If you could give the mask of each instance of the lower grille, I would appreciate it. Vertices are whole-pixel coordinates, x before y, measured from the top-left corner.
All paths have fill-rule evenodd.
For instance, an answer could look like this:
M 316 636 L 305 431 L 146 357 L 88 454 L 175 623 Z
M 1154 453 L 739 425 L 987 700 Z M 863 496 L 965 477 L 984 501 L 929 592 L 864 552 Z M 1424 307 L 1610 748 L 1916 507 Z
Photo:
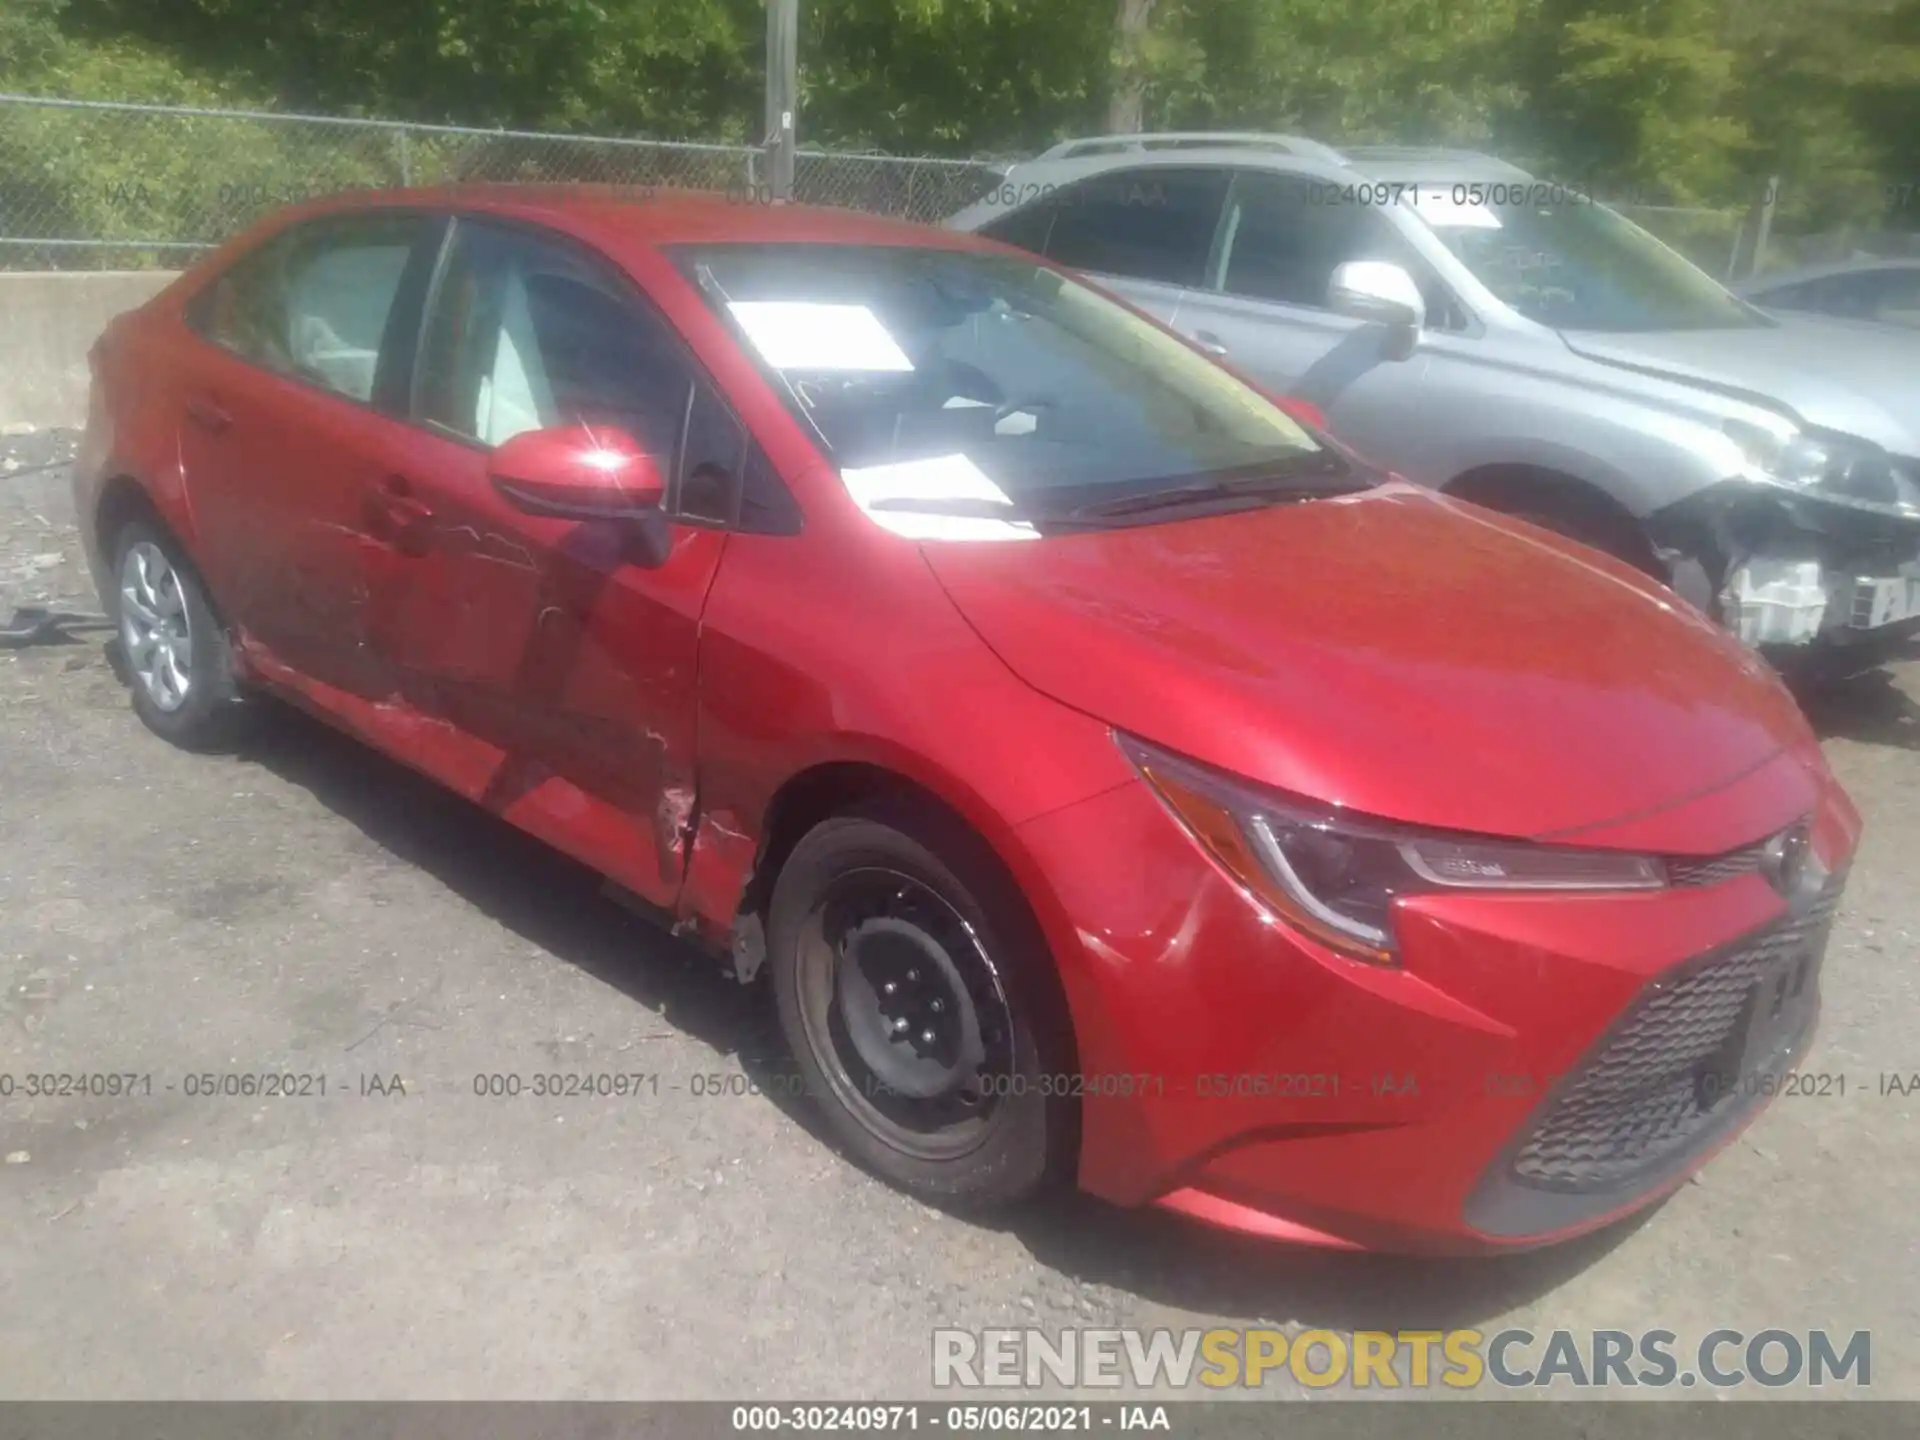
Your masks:
M 1526 1185 L 1576 1193 L 1618 1189 L 1704 1140 L 1761 1092 L 1752 1080 L 1778 1063 L 1805 1035 L 1817 1011 L 1818 970 L 1842 886 L 1838 877 L 1810 907 L 1651 985 L 1545 1108 L 1512 1157 L 1513 1178 Z

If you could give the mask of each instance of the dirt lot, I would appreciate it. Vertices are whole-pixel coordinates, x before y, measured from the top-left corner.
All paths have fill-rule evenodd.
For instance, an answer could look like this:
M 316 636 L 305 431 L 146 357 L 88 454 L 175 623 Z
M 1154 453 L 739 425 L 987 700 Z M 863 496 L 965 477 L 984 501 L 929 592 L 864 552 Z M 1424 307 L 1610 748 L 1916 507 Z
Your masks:
M 1332 1257 L 1243 1243 L 1154 1214 L 1122 1214 L 1069 1198 L 996 1229 L 923 1208 L 855 1172 L 814 1137 L 796 1106 L 733 1090 L 785 1074 L 764 988 L 743 989 L 601 896 L 591 875 L 314 723 L 278 714 L 244 755 L 207 759 L 176 752 L 141 729 L 93 638 L 0 654 L 0 1072 L 150 1073 L 154 1092 L 128 1098 L 0 1099 L 0 1394 L 16 1397 L 909 1397 L 929 1395 L 932 1326 L 1275 1324 L 1328 1328 L 1665 1327 L 1692 1338 L 1716 1328 L 1873 1330 L 1873 1394 L 1920 1398 L 1917 1101 L 1880 1092 L 1881 1074 L 1920 1072 L 1915 966 L 1920 919 L 1920 665 L 1850 684 L 1814 707 L 1831 756 L 1870 825 L 1828 965 L 1826 1022 L 1809 1068 L 1846 1074 L 1846 1095 L 1785 1099 L 1697 1182 L 1640 1222 L 1558 1251 L 1490 1262 L 1440 1264 Z M 0 609 L 49 598 L 89 604 L 59 465 L 72 437 L 36 435 L 0 443 Z M 656 1073 L 663 1092 L 638 1099 L 480 1098 L 474 1076 L 554 1070 Z M 191 1076 L 267 1071 L 327 1076 L 325 1096 L 190 1097 Z

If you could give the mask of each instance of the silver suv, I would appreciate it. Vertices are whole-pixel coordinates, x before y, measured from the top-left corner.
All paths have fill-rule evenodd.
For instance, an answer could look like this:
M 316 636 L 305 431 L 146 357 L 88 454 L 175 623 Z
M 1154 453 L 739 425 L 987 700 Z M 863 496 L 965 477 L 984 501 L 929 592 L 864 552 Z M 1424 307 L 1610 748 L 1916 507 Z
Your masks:
M 1870 664 L 1920 632 L 1920 339 L 1884 328 L 1762 313 L 1590 195 L 1474 152 L 1377 146 L 1336 149 L 1307 139 L 1258 134 L 1158 134 L 1071 140 L 1011 169 L 985 199 L 948 221 L 1088 273 L 1262 384 L 1318 406 L 1334 432 L 1370 458 L 1413 479 L 1547 526 L 1645 568 L 1756 646 Z

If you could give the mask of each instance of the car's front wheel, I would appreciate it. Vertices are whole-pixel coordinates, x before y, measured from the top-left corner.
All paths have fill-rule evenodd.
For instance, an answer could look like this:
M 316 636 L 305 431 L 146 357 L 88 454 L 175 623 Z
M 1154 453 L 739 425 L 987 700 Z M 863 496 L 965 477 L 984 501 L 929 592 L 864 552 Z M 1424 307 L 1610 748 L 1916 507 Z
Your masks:
M 186 749 L 207 749 L 230 742 L 234 733 L 238 695 L 226 631 L 215 616 L 199 577 L 172 537 L 150 521 L 134 519 L 121 529 L 114 545 L 115 605 L 119 647 L 131 687 L 133 707 L 141 720 L 158 735 Z
M 1071 1153 L 1077 1112 L 1064 1010 L 1038 931 L 969 833 L 915 807 L 889 804 L 827 819 L 801 838 L 778 875 L 769 912 L 769 957 L 781 1023 L 803 1077 L 837 1139 L 858 1160 L 890 1182 L 932 1201 L 974 1206 L 1001 1205 L 1025 1198 L 1064 1171 Z

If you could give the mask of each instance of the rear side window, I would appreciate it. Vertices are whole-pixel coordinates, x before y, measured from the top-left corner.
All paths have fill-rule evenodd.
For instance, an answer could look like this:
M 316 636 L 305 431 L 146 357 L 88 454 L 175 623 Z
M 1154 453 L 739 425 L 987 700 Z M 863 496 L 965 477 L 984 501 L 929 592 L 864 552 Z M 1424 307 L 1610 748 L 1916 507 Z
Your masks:
M 238 261 L 197 298 L 188 314 L 189 323 L 211 341 L 264 368 L 306 381 L 359 402 L 371 402 L 382 348 L 404 272 L 424 226 L 417 217 L 377 215 L 315 222 L 294 227 Z
M 1147 167 L 1106 172 L 1087 178 L 982 229 L 988 236 L 1044 255 L 1062 265 L 1091 272 L 1196 287 L 1204 283 L 1209 255 L 1229 184 L 1229 173 L 1216 168 Z

